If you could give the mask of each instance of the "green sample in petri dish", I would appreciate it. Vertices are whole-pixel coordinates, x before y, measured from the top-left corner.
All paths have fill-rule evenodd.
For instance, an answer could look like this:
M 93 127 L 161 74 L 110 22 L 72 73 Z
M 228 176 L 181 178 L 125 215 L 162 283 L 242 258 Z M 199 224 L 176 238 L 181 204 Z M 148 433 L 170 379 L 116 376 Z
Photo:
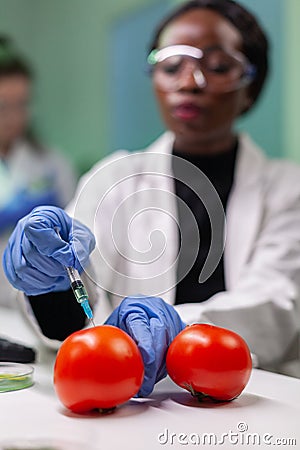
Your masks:
M 27 388 L 33 385 L 33 375 L 34 369 L 30 366 L 24 364 L 14 363 L 0 363 L 0 392 L 7 392 L 19 390 Z

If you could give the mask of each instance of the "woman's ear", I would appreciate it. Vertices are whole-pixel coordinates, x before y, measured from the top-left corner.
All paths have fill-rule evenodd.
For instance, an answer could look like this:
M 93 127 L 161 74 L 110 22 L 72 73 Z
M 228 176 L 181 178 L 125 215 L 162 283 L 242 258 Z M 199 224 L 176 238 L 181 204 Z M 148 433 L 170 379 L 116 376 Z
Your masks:
M 249 111 L 251 108 L 254 102 L 254 100 L 251 91 L 251 86 L 247 86 L 245 89 L 242 101 L 241 102 L 241 106 L 240 115 L 242 115 Z
M 253 98 L 252 98 L 248 95 L 244 100 L 244 104 L 242 109 L 241 114 L 243 114 L 250 110 L 253 104 Z

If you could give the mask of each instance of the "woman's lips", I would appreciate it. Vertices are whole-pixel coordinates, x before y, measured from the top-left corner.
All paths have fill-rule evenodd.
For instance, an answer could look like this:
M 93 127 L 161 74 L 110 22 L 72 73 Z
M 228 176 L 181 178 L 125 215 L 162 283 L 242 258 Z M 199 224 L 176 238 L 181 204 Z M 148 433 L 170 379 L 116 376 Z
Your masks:
M 196 105 L 192 103 L 183 103 L 173 108 L 173 113 L 174 117 L 175 117 L 182 120 L 192 120 L 198 118 L 199 116 L 203 111 L 201 108 Z

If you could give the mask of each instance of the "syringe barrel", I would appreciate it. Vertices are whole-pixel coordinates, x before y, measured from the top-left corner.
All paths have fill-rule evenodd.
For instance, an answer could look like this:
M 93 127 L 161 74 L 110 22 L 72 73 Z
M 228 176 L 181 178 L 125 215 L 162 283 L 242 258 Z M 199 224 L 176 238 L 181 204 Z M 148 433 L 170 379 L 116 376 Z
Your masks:
M 86 290 L 84 286 L 81 282 L 75 281 L 75 282 L 71 284 L 72 289 L 76 299 L 78 303 L 82 303 L 84 301 L 88 301 L 88 295 Z
M 69 279 L 71 283 L 71 284 L 77 281 L 80 281 L 81 283 L 81 278 L 78 271 L 75 268 L 71 267 L 66 267 L 66 270 L 68 274 Z

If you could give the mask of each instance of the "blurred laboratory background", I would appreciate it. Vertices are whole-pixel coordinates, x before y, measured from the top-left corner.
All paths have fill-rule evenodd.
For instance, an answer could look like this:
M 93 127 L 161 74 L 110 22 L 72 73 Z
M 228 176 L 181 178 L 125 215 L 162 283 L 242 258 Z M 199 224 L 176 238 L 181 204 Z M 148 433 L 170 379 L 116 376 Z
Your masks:
M 10 36 L 22 53 L 32 65 L 36 74 L 34 88 L 34 126 L 40 139 L 50 147 L 58 149 L 72 162 L 79 173 L 83 173 L 97 160 L 118 148 L 139 149 L 149 144 L 163 130 L 152 95 L 150 81 L 145 72 L 145 64 L 149 42 L 155 25 L 178 1 L 168 0 L 0 0 L 0 32 Z M 240 122 L 239 127 L 249 132 L 256 141 L 271 155 L 300 161 L 300 128 L 298 122 L 298 107 L 300 99 L 300 63 L 298 43 L 300 39 L 300 0 L 240 0 L 257 15 L 269 35 L 272 45 L 272 66 L 269 82 L 256 108 Z

